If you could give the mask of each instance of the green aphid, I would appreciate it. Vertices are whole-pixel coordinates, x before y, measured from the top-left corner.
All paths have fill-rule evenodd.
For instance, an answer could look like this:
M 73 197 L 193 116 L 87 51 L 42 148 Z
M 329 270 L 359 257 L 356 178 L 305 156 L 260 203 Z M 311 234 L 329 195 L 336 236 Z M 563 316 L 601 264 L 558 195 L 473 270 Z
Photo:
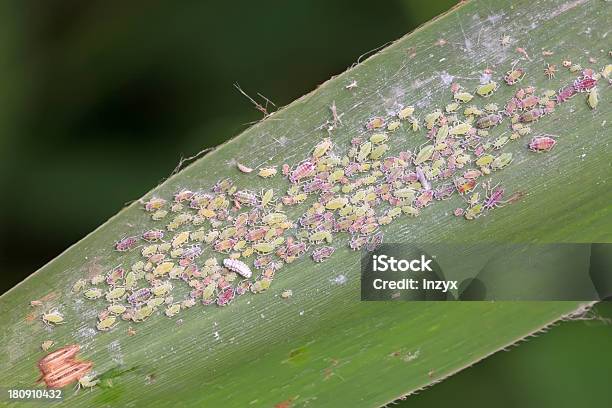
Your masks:
M 181 203 L 176 203 L 171 206 L 170 211 L 173 212 L 177 213 L 183 211 L 184 207 Z
M 167 307 L 165 311 L 165 315 L 168 317 L 173 317 L 177 315 L 180 312 L 181 308 L 181 304 L 177 303 L 176 303 Z
M 380 158 L 389 150 L 389 146 L 386 144 L 382 144 L 375 147 L 370 154 L 370 159 L 375 160 L 379 159 Z
M 401 122 L 397 121 L 393 121 L 388 124 L 387 129 L 388 131 L 392 132 L 396 130 L 401 126 Z
M 445 124 L 439 128 L 436 134 L 435 139 L 435 144 L 437 145 L 445 141 L 445 140 L 448 136 L 449 132 L 449 128 L 447 124 Z
M 420 130 L 420 124 L 418 119 L 414 118 L 410 118 L 409 121 L 410 124 L 413 132 L 416 132 Z
M 222 231 L 221 232 L 219 236 L 219 239 L 223 240 L 234 237 L 236 234 L 236 228 L 232 226 L 226 228 Z
M 171 248 L 171 243 L 169 242 L 167 243 L 163 243 L 158 245 L 158 252 L 161 253 L 167 253 Z
M 137 261 L 131 266 L 131 270 L 135 272 L 143 271 L 145 263 L 142 261 Z
M 490 103 L 486 105 L 485 104 L 484 108 L 487 112 L 492 113 L 499 111 L 499 108 L 497 104 L 493 103 Z
M 269 189 L 265 191 L 265 192 L 262 196 L 262 206 L 264 207 L 268 205 L 272 200 L 274 195 L 274 193 L 273 189 Z
M 415 110 L 414 106 L 407 106 L 398 112 L 398 118 L 401 120 L 403 120 L 408 118 L 412 116 Z
M 153 308 L 156 308 L 160 306 L 165 303 L 165 298 L 163 297 L 157 297 L 150 299 L 147 301 L 147 305 Z
M 495 159 L 494 155 L 486 154 L 481 156 L 476 160 L 475 164 L 481 167 L 489 166 Z
M 251 287 L 251 291 L 254 293 L 258 293 L 262 292 L 266 290 L 270 287 L 271 283 L 271 279 L 262 278 L 264 279 L 257 280 Z
M 370 154 L 372 150 L 373 145 L 370 141 L 363 143 L 360 147 L 356 159 L 358 162 L 362 162 L 366 160 Z
M 344 177 L 345 173 L 343 169 L 337 169 L 330 174 L 328 178 L 328 181 L 333 184 Z
M 262 218 L 263 223 L 264 223 L 270 226 L 283 223 L 287 221 L 287 215 L 286 215 L 282 213 L 269 213 Z
M 489 132 L 486 130 L 482 129 L 478 129 L 477 131 L 477 135 L 480 137 L 487 137 L 489 136 Z
M 501 148 L 508 142 L 509 138 L 508 136 L 500 136 L 494 141 L 492 145 L 493 149 L 497 150 Z
M 492 95 L 496 90 L 498 88 L 498 84 L 494 81 L 492 81 L 488 83 L 480 86 L 476 89 L 476 93 L 481 96 L 484 97 L 488 97 Z
M 322 230 L 324 231 L 319 231 L 312 233 L 309 237 L 309 241 L 315 243 L 319 243 L 325 241 L 329 243 L 331 243 L 333 239 L 332 234 L 330 231 Z
M 582 71 L 582 66 L 579 64 L 574 64 L 570 66 L 569 71 L 573 73 L 577 72 Z
M 259 170 L 258 175 L 263 178 L 269 178 L 275 176 L 277 173 L 277 168 L 275 167 L 264 167 Z
M 477 107 L 472 105 L 465 108 L 464 113 L 464 114 L 466 117 L 473 116 L 480 116 L 484 114 L 484 112 Z
M 610 79 L 610 75 L 612 74 L 612 64 L 608 64 L 602 69 L 601 74 L 604 78 L 609 79 Z
M 126 306 L 119 304 L 112 304 L 107 307 L 108 312 L 109 312 L 116 315 L 120 315 L 126 312 L 127 309 Z
M 402 213 L 402 209 L 399 207 L 394 207 L 388 211 L 387 216 L 392 217 L 390 218 L 395 218 L 401 214 Z
M 79 279 L 81 280 L 77 280 L 73 285 L 71 291 L 76 294 L 80 292 L 84 289 L 85 289 L 87 285 L 87 281 L 83 279 Z
M 452 103 L 448 104 L 447 104 L 445 108 L 445 111 L 448 113 L 456 112 L 459 108 L 459 103 L 455 102 Z
M 460 123 L 460 124 L 453 126 L 449 131 L 449 135 L 455 136 L 460 135 L 464 135 L 468 133 L 472 128 L 471 124 L 465 123 Z
M 132 317 L 133 322 L 138 322 L 143 321 L 149 317 L 154 313 L 155 309 L 147 305 L 144 305 L 139 308 L 134 310 Z
M 106 296 L 106 300 L 110 302 L 116 301 L 122 299 L 125 295 L 127 290 L 123 287 L 117 287 L 107 292 Z
M 99 321 L 96 326 L 99 331 L 108 331 L 114 327 L 117 321 L 115 316 L 109 316 L 104 319 Z
M 63 315 L 57 310 L 53 310 L 42 314 L 41 319 L 42 317 L 42 320 L 46 325 L 51 326 L 65 323 Z
M 156 244 L 152 244 L 154 245 L 149 245 L 144 247 L 141 252 L 142 256 L 147 258 L 154 254 L 158 252 L 158 245 Z
M 473 95 L 468 92 L 461 91 L 463 92 L 458 92 L 453 95 L 454 99 L 459 102 L 466 103 L 470 102 L 473 98 Z
M 152 292 L 154 296 L 158 297 L 165 296 L 172 290 L 172 285 L 168 282 L 166 282 L 152 287 L 151 292 Z
M 419 210 L 415 207 L 407 205 L 402 207 L 401 208 L 402 212 L 407 215 L 415 217 L 419 215 Z
M 313 153 L 313 157 L 315 158 L 319 158 L 325 155 L 329 150 L 332 146 L 332 142 L 329 138 L 325 138 L 315 146 Z
M 389 137 L 384 133 L 376 133 L 371 136 L 369 140 L 375 145 L 377 145 L 383 143 L 387 141 Z
M 594 87 L 589 91 L 587 99 L 587 102 L 591 109 L 596 109 L 597 106 L 599 102 L 598 95 L 598 91 L 596 87 Z
M 103 295 L 103 294 L 102 290 L 98 288 L 90 288 L 84 292 L 84 297 L 90 300 L 100 299 Z
M 491 168 L 495 170 L 501 169 L 505 167 L 511 163 L 513 157 L 512 153 L 504 153 L 499 156 L 495 158 L 491 164 Z
M 465 212 L 464 217 L 468 220 L 472 220 L 476 218 L 481 215 L 482 212 L 484 207 L 483 204 L 478 204 L 472 207 L 471 207 Z
M 338 213 L 340 217 L 345 217 L 353 213 L 353 207 L 351 204 L 347 204 L 347 205 L 340 209 Z
M 432 145 L 427 145 L 421 149 L 414 160 L 414 165 L 418 165 L 423 163 L 431 158 L 434 152 L 434 146 Z
M 203 299 L 208 300 L 214 299 L 215 295 L 216 283 L 211 283 L 206 286 L 203 291 L 202 295 Z
M 271 243 L 267 242 L 261 242 L 263 243 L 258 243 L 254 245 L 253 244 L 253 248 L 257 253 L 262 254 L 267 254 L 271 253 L 275 250 L 275 246 Z
M 184 248 L 175 248 L 177 249 L 173 249 L 170 253 L 170 257 L 173 258 L 179 258 L 183 255 L 184 251 Z M 155 273 L 154 274 L 155 276 Z
M 343 197 L 337 197 L 332 199 L 326 203 L 325 208 L 329 210 L 337 210 L 342 208 L 347 205 L 349 200 L 347 198 Z
M 550 98 L 555 97 L 556 93 L 554 90 L 544 90 L 542 93 L 543 97 L 546 98 Z
M 425 120 L 426 128 L 430 130 L 434 127 L 436 123 L 442 116 L 442 112 L 438 109 L 433 112 L 426 115 L 424 119 Z
M 394 191 L 393 194 L 396 198 L 406 199 L 406 201 L 408 201 L 412 202 L 416 196 L 416 191 L 410 188 L 402 188 Z
M 444 167 L 446 163 L 446 162 L 444 158 L 439 158 L 432 163 L 431 170 L 434 171 L 438 170 Z M 427 172 L 427 170 L 424 171 Z
M 167 216 L 168 212 L 167 210 L 159 209 L 152 214 L 151 217 L 154 221 L 158 221 L 161 220 Z

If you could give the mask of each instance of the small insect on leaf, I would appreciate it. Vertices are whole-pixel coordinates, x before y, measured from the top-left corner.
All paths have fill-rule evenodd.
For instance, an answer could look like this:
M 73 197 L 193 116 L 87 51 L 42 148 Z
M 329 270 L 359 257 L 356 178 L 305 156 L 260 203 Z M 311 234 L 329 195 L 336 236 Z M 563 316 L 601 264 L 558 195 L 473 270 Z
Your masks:
M 499 156 L 495 158 L 491 164 L 491 168 L 494 170 L 498 170 L 503 168 L 510 164 L 511 163 L 513 158 L 513 154 L 511 153 L 504 153 Z
M 428 160 L 432 157 L 434 150 L 434 146 L 432 145 L 427 145 L 421 149 L 414 160 L 414 164 L 417 165 L 421 164 Z
M 588 104 L 591 109 L 596 109 L 599 103 L 598 92 L 597 88 L 592 88 L 589 92 L 588 94 L 587 101 Z
M 52 340 L 45 340 L 47 341 L 43 341 L 43 342 L 41 345 L 41 349 L 46 352 L 47 351 L 53 347 L 54 343 Z
M 454 136 L 467 134 L 472 128 L 472 126 L 468 123 L 460 123 L 453 127 L 449 130 L 449 134 Z
M 414 106 L 407 106 L 398 112 L 398 118 L 401 120 L 403 120 L 408 118 L 412 116 L 415 110 Z
M 116 316 L 109 316 L 104 319 L 101 320 L 97 323 L 96 328 L 100 331 L 108 331 L 114 327 L 117 321 L 117 320 Z
M 453 97 L 454 99 L 459 102 L 466 103 L 470 102 L 473 98 L 473 95 L 467 92 L 458 92 L 453 95 Z
M 281 293 L 281 297 L 284 299 L 287 299 L 293 296 L 293 294 L 292 290 L 288 289 L 289 290 L 286 290 Z
M 244 173 L 250 173 L 254 170 L 253 169 L 238 162 L 236 162 L 236 165 L 239 170 Z
M 493 81 L 492 81 L 488 83 L 480 86 L 476 89 L 476 93 L 481 96 L 484 97 L 488 97 L 492 95 L 498 87 L 497 83 Z
M 64 321 L 64 317 L 63 316 L 58 310 L 54 309 L 54 310 L 42 314 L 42 320 L 46 325 L 51 326 L 52 326 L 65 323 Z
M 365 124 L 366 129 L 371 130 L 379 129 L 385 126 L 385 120 L 381 117 L 375 117 L 371 119 Z
M 91 288 L 87 290 L 84 293 L 85 298 L 86 298 L 90 300 L 94 300 L 99 298 L 103 296 L 103 293 L 101 289 L 97 288 Z
M 528 146 L 531 151 L 536 152 L 548 152 L 553 149 L 557 142 L 553 137 L 549 136 L 534 136 Z
M 228 269 L 239 274 L 240 275 L 248 279 L 252 276 L 252 272 L 250 268 L 244 262 L 234 259 L 227 258 L 223 260 L 223 265 Z
M 277 173 L 277 168 L 275 167 L 264 167 L 259 170 L 258 175 L 263 178 L 269 178 L 275 176 Z

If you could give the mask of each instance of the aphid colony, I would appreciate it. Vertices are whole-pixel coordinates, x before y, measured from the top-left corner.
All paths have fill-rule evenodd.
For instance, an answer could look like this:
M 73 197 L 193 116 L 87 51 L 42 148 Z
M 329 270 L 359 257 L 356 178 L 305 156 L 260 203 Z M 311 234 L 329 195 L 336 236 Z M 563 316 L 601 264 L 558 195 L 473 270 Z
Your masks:
M 345 148 L 335 145 L 330 138 L 322 139 L 301 162 L 283 165 L 279 175 L 275 167 L 262 167 L 254 175 L 265 178 L 284 176 L 288 181 L 286 191 L 269 190 L 255 191 L 238 187 L 229 179 L 220 180 L 209 190 L 180 189 L 172 198 L 152 197 L 144 205 L 144 210 L 161 225 L 154 229 L 127 234 L 115 243 L 115 250 L 126 253 L 124 263 L 105 273 L 75 282 L 71 291 L 93 301 L 104 300 L 107 304 L 98 317 L 97 330 L 110 331 L 121 319 L 140 323 L 159 311 L 170 318 L 197 304 L 226 306 L 235 298 L 248 292 L 259 293 L 269 288 L 276 273 L 284 264 L 309 256 L 316 262 L 323 262 L 334 254 L 333 242 L 346 242 L 354 250 L 372 250 L 382 243 L 384 226 L 401 217 L 416 217 L 437 201 L 449 199 L 457 193 L 467 204 L 455 210 L 454 215 L 472 220 L 504 204 L 518 201 L 524 193 L 516 191 L 507 198 L 505 189 L 485 177 L 510 165 L 514 154 L 502 151 L 506 145 L 532 133 L 531 126 L 541 118 L 554 112 L 556 105 L 567 101 L 579 93 L 588 93 L 587 102 L 594 110 L 597 105 L 597 82 L 603 75 L 607 80 L 611 70 L 608 65 L 600 74 L 588 69 L 581 71 L 574 82 L 558 91 L 540 91 L 531 86 L 517 89 L 512 98 L 501 105 L 489 101 L 500 85 L 492 80 L 470 91 L 457 84 L 451 85 L 452 101 L 443 109 L 435 109 L 418 119 L 414 106 L 406 106 L 390 117 L 375 116 L 364 121 L 364 129 Z M 555 136 L 539 134 L 524 144 L 531 151 L 539 153 L 550 151 L 559 142 Z M 411 132 L 425 131 L 425 143 L 411 150 L 401 149 L 405 142 L 399 129 Z M 527 75 L 523 69 L 514 68 L 503 76 L 504 86 L 515 86 Z M 60 311 L 52 310 L 43 315 L 44 323 L 51 325 L 64 323 Z M 238 163 L 238 171 L 249 175 L 254 169 Z M 288 289 L 281 297 L 288 299 L 293 293 Z M 299 217 L 290 217 L 298 209 Z M 474 100 L 483 100 L 480 107 Z M 137 251 L 140 259 L 133 259 Z

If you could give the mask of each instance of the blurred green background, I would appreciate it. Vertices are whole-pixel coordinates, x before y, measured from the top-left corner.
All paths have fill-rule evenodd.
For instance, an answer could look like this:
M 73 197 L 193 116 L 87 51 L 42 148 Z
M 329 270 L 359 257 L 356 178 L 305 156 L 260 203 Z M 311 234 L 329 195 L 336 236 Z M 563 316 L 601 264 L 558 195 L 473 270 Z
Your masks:
M 236 135 L 262 115 L 232 86 L 237 82 L 251 97 L 261 93 L 281 107 L 313 89 L 333 75 L 341 73 L 365 53 L 399 37 L 454 5 L 454 0 L 421 1 L 283 2 L 166 2 L 154 0 L 124 2 L 61 0 L 40 2 L 7 0 L 0 3 L 0 192 L 0 250 L 1 292 L 6 291 L 138 197 L 169 176 L 181 157 L 187 157 Z M 599 322 L 572 322 L 509 353 L 502 353 L 403 403 L 407 408 L 452 405 L 482 407 L 578 406 L 610 405 L 612 393 L 606 383 L 611 373 L 610 325 Z

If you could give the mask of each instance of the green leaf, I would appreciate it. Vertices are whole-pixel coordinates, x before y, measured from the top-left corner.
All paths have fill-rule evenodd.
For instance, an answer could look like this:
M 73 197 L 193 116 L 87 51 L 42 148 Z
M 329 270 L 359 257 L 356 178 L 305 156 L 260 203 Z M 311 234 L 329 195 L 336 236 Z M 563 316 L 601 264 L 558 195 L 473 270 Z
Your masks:
M 179 320 L 158 315 L 133 326 L 137 334 L 128 337 L 126 321 L 106 334 L 95 331 L 96 316 L 104 302 L 87 302 L 69 292 L 75 280 L 137 259 L 137 253 L 118 254 L 112 244 L 119 238 L 157 226 L 143 210 L 141 200 L 131 205 L 12 290 L 0 298 L 1 355 L 0 360 L 0 386 L 7 388 L 36 388 L 41 342 L 51 338 L 57 347 L 75 343 L 81 346 L 80 358 L 92 361 L 101 383 L 90 392 L 66 390 L 66 406 L 83 407 L 140 405 L 154 406 L 271 406 L 285 402 L 287 406 L 378 406 L 436 382 L 513 343 L 584 306 L 578 302 L 490 303 L 399 302 L 377 303 L 359 302 L 359 256 L 346 247 L 346 237 L 333 241 L 338 250 L 328 262 L 316 264 L 306 257 L 282 268 L 267 293 L 243 296 L 227 307 L 197 307 L 181 312 Z M 229 176 L 240 186 L 257 191 L 273 187 L 280 195 L 289 185 L 280 175 L 267 180 L 237 171 L 235 160 L 252 168 L 298 162 L 309 155 L 314 145 L 327 135 L 325 127 L 332 119 L 330 107 L 335 105 L 343 125 L 331 132 L 334 144 L 344 149 L 352 138 L 363 134 L 367 118 L 389 115 L 401 106 L 414 104 L 420 116 L 452 101 L 447 79 L 451 76 L 473 93 L 485 68 L 493 69 L 496 82 L 516 63 L 528 73 L 520 85 L 556 89 L 573 81 L 577 75 L 561 67 L 564 59 L 599 69 L 609 62 L 606 33 L 611 14 L 609 4 L 596 1 L 470 1 L 435 20 L 267 118 L 200 159 L 147 194 L 144 200 L 153 196 L 170 197 L 181 188 L 206 189 Z M 532 126 L 535 132 L 559 135 L 554 151 L 539 155 L 526 150 L 526 138 L 507 144 L 502 151 L 513 153 L 513 163 L 493 176 L 509 190 L 527 193 L 520 202 L 499 208 L 471 222 L 451 215 L 463 201 L 459 198 L 434 203 L 415 218 L 403 217 L 384 228 L 386 242 L 476 242 L 484 240 L 558 242 L 609 242 L 612 237 L 612 191 L 607 184 L 612 174 L 608 126 L 611 121 L 608 86 L 600 86 L 600 106 L 591 111 L 581 93 Z M 423 132 L 413 133 L 404 127 L 392 136 L 391 153 L 417 149 L 424 141 Z M 30 300 L 44 299 L 43 309 L 60 308 L 67 323 L 49 329 L 40 322 L 41 307 L 29 307 Z M 503 85 L 487 100 L 477 96 L 478 104 L 506 102 L 518 88 Z M 557 79 L 548 80 L 543 73 L 546 61 L 558 66 Z M 293 220 L 306 208 L 302 206 L 286 212 Z M 280 293 L 291 288 L 295 296 L 282 300 Z M 543 58 L 542 49 L 555 53 Z M 509 46 L 499 41 L 507 34 Z M 529 57 L 515 51 L 522 47 Z M 357 88 L 345 88 L 355 80 Z

